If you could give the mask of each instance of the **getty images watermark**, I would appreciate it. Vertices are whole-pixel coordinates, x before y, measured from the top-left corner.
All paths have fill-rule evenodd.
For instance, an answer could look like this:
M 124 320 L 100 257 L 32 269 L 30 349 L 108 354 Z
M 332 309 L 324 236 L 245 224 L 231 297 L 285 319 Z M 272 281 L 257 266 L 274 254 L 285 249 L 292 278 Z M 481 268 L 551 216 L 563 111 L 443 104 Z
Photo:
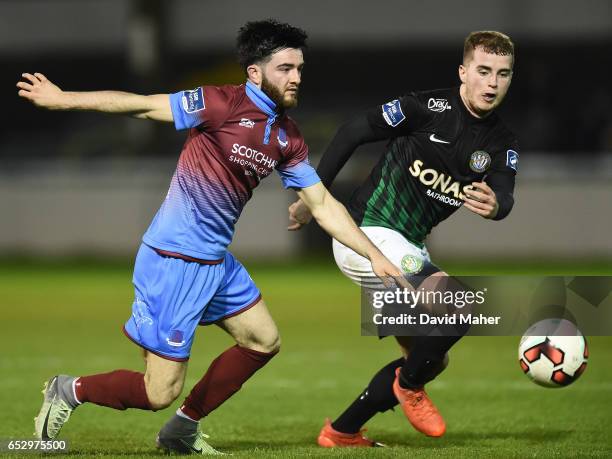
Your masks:
M 372 308 L 379 310 L 373 314 L 373 324 L 378 325 L 440 325 L 445 324 L 449 325 L 466 324 L 498 324 L 502 316 L 487 316 L 483 314 L 474 314 L 470 312 L 458 313 L 452 308 L 462 310 L 466 307 L 469 311 L 475 305 L 481 305 L 485 303 L 486 288 L 476 291 L 445 291 L 418 289 L 412 290 L 405 288 L 397 288 L 390 290 L 373 291 L 371 298 Z M 389 314 L 390 307 L 399 314 Z M 411 312 L 401 312 L 407 310 Z
M 454 277 L 446 276 L 420 278 L 413 276 L 409 278 L 412 288 L 373 286 L 371 279 L 364 279 L 362 290 L 361 313 L 362 335 L 395 336 L 453 336 L 462 335 L 493 336 L 520 336 L 537 321 L 548 318 L 559 318 L 568 320 L 578 326 L 584 334 L 606 336 L 612 335 L 612 278 L 607 276 L 573 276 L 559 277 L 525 276 Z

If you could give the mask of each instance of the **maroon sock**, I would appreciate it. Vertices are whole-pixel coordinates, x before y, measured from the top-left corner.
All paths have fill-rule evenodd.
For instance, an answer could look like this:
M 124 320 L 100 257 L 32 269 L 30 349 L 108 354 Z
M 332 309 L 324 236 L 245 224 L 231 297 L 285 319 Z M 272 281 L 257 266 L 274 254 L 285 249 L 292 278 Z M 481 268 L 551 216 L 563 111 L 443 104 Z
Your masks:
M 78 378 L 75 384 L 75 391 L 77 399 L 82 403 L 87 402 L 120 410 L 124 410 L 128 408 L 136 408 L 146 410 L 152 410 L 146 392 L 143 373 L 126 370 L 116 370 L 109 373 L 86 376 Z
M 182 412 L 194 420 L 198 420 L 207 415 L 219 406 L 240 389 L 243 384 L 259 369 L 265 365 L 276 353 L 264 353 L 235 345 L 224 352 L 213 361 L 204 376 L 193 388 L 181 407 Z

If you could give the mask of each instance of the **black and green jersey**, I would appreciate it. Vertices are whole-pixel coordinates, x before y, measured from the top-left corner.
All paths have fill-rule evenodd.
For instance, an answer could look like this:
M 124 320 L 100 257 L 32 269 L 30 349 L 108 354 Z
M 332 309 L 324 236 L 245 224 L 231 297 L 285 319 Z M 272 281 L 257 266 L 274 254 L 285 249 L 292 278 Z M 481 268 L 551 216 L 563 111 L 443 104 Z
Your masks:
M 398 231 L 413 243 L 422 246 L 431 229 L 462 206 L 465 189 L 471 187 L 471 182 L 484 180 L 495 191 L 500 207 L 496 220 L 505 217 L 512 207 L 512 195 L 518 160 L 518 156 L 515 138 L 495 113 L 483 119 L 476 118 L 467 111 L 459 94 L 459 88 L 410 93 L 367 112 L 360 126 L 358 117 L 341 128 L 322 160 L 318 172 L 327 186 L 348 158 L 347 151 L 353 151 L 359 144 L 375 140 L 390 139 L 380 160 L 364 183 L 355 191 L 348 205 L 349 212 L 360 226 L 382 226 Z M 354 127 L 355 139 L 350 139 L 351 123 Z

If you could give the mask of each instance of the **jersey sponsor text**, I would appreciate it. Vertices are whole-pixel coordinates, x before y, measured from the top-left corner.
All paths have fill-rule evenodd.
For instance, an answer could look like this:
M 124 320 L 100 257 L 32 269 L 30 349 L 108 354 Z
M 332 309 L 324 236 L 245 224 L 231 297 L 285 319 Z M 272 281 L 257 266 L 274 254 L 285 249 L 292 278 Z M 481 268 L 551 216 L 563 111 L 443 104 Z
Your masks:
M 428 103 L 428 109 L 432 111 L 438 112 L 442 112 L 446 110 L 451 110 L 451 106 L 449 104 L 447 99 L 433 98 L 429 98 Z
M 458 181 L 452 181 L 452 177 L 431 168 L 422 169 L 423 161 L 419 160 L 415 160 L 410 167 L 409 170 L 412 176 L 419 179 L 420 182 L 431 189 L 447 195 L 452 195 L 457 199 L 463 200 L 465 191 L 471 189 L 471 185 L 467 185 L 462 188 Z M 455 206 L 461 206 L 460 201 L 458 204 L 449 202 L 448 203 Z M 431 197 L 435 197 L 428 193 Z M 441 200 L 443 199 L 435 198 Z
M 274 160 L 265 154 L 255 149 L 234 143 L 232 147 L 232 155 L 229 156 L 229 161 L 249 169 L 245 170 L 245 175 L 253 176 L 251 172 L 253 170 L 258 178 L 262 178 L 268 176 L 272 170 L 278 163 L 278 161 Z
M 274 160 L 265 154 L 255 149 L 234 143 L 232 147 L 232 153 L 237 154 L 243 157 L 255 161 L 256 163 L 263 164 L 272 170 L 278 163 L 278 161 Z

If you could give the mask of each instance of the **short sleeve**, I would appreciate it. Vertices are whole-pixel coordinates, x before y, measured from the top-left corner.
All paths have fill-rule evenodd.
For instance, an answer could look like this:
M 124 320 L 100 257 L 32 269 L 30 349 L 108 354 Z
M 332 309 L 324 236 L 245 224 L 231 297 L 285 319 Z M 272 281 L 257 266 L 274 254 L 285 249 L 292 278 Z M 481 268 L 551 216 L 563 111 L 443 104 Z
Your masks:
M 369 110 L 367 115 L 368 121 L 374 132 L 379 136 L 388 138 L 406 135 L 417 130 L 425 125 L 431 118 L 431 112 L 425 109 L 415 94 L 410 94 L 385 103 Z
M 181 130 L 193 128 L 200 126 L 207 127 L 212 127 L 223 124 L 231 109 L 231 99 L 232 95 L 228 89 L 224 87 L 203 86 L 190 90 L 180 91 L 170 95 L 170 104 L 176 130 Z
M 284 188 L 305 188 L 316 184 L 321 181 L 315 170 L 310 164 L 307 159 L 292 166 L 286 167 L 280 167 L 276 169 L 281 178 Z
M 303 138 L 297 129 L 290 125 L 287 133 L 279 131 L 279 137 L 288 136 L 290 150 L 285 159 L 276 169 L 281 178 L 284 188 L 305 188 L 313 185 L 321 181 L 315 170 L 311 165 L 308 159 L 308 148 Z

